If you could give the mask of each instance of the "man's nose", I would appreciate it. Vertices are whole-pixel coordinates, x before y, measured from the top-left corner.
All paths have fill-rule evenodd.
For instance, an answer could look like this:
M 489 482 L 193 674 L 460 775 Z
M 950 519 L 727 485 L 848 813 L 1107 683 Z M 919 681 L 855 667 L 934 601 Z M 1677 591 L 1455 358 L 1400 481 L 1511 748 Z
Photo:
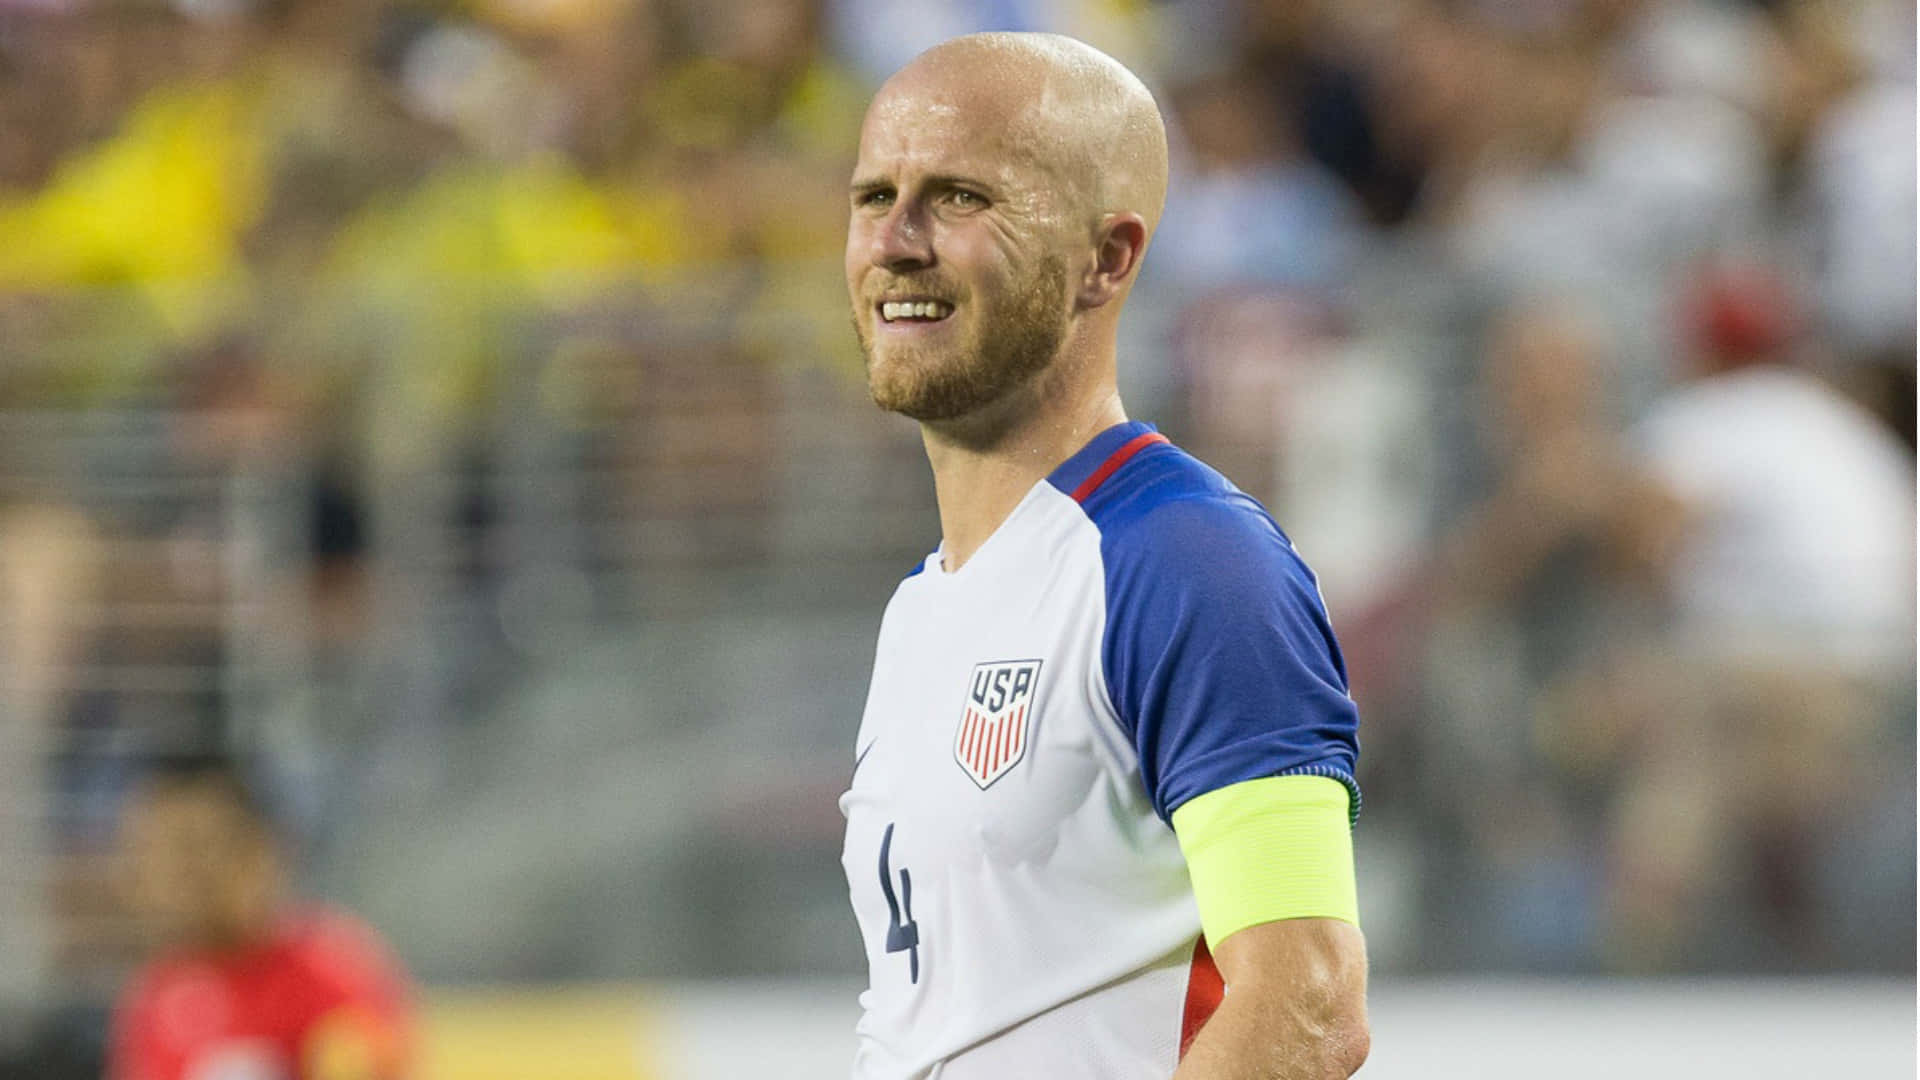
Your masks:
M 903 200 L 890 207 L 887 214 L 876 225 L 871 244 L 870 258 L 876 266 L 895 271 L 920 268 L 930 265 L 934 259 L 928 222 L 914 205 Z

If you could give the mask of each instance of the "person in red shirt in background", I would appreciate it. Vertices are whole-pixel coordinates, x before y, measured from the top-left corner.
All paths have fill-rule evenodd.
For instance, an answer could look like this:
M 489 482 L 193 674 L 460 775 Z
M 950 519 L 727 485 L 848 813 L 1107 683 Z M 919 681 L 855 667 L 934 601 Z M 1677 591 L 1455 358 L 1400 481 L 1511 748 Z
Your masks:
M 409 1073 L 412 1038 L 406 975 L 374 933 L 345 912 L 297 903 L 289 895 L 286 859 L 269 816 L 236 766 L 222 758 L 165 761 L 130 804 L 121 827 L 129 863 L 130 902 L 137 917 L 154 935 L 157 953 L 129 983 L 114 1011 L 107 1080 L 403 1080 Z

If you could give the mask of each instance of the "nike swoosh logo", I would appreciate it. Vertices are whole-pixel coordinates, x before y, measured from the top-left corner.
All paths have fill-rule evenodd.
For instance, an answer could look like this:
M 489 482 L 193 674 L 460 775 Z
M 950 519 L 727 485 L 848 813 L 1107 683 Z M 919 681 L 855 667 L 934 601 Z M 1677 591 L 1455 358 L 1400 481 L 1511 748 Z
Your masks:
M 857 754 L 853 772 L 856 775 L 862 763 L 877 743 L 877 738 L 868 743 L 866 747 L 860 750 Z

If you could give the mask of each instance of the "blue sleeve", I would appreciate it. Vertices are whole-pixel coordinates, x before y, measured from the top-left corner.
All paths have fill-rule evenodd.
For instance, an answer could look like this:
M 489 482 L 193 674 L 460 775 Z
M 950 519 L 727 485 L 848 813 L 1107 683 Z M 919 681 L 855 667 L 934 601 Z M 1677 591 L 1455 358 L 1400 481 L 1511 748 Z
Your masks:
M 1315 579 L 1286 538 L 1256 502 L 1237 493 L 1166 500 L 1102 539 L 1109 606 L 1102 657 L 1112 702 L 1138 753 L 1141 772 L 1156 811 L 1164 818 L 1191 798 L 1231 784 L 1274 775 L 1311 774 L 1335 778 L 1350 790 L 1350 812 L 1357 817 L 1360 797 L 1354 774 L 1358 752 L 1356 707 L 1349 696 L 1345 669 Z

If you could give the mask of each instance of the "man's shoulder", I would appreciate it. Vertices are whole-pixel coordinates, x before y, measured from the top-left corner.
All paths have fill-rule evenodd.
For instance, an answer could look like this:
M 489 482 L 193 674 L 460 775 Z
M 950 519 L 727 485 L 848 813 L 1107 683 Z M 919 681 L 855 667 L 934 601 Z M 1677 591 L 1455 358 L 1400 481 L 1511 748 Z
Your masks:
M 1250 554 L 1296 562 L 1291 542 L 1265 507 L 1216 470 L 1177 445 L 1162 442 L 1138 453 L 1081 502 L 1084 512 L 1101 533 L 1103 550 L 1110 561 L 1147 562 L 1203 569 L 1218 559 L 1243 559 Z
M 404 969 L 375 930 L 359 918 L 343 910 L 327 907 L 315 907 L 299 912 L 284 923 L 280 932 L 278 952 L 284 963 L 318 985 L 349 993 L 382 996 L 400 991 L 406 982 Z

